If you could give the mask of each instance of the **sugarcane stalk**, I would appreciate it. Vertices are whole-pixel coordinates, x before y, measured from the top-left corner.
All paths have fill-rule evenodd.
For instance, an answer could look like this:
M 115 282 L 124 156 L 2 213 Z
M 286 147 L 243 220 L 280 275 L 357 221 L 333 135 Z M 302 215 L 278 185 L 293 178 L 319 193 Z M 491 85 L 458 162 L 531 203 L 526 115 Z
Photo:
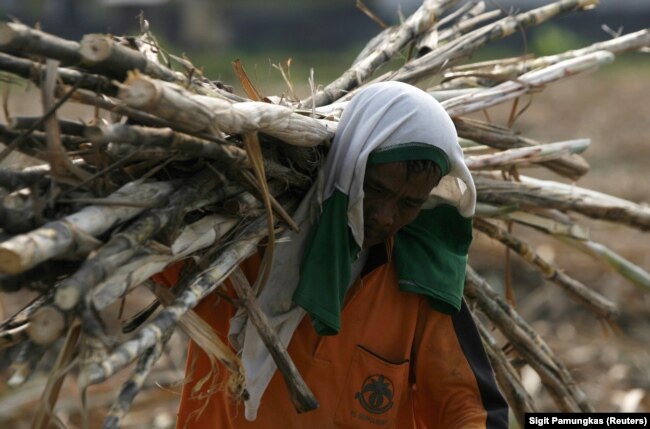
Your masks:
M 148 126 L 155 127 L 163 127 L 172 128 L 178 131 L 192 135 L 198 138 L 219 143 L 223 142 L 222 138 L 213 134 L 207 133 L 194 132 L 176 123 L 171 122 L 140 110 L 126 106 L 122 103 L 106 97 L 101 97 L 87 91 L 81 90 L 77 90 L 72 96 L 72 100 L 84 104 L 97 107 L 132 119 L 138 123 Z
M 247 399 L 248 393 L 245 388 L 245 380 L 243 367 L 241 361 L 229 345 L 225 344 L 210 325 L 193 310 L 189 310 L 179 321 L 179 326 L 198 346 L 202 348 L 211 360 L 219 360 L 231 373 L 228 383 L 230 393 L 237 399 Z M 175 298 L 173 293 L 167 288 L 155 285 L 151 289 L 161 302 L 166 306 L 171 305 Z
M 74 69 L 59 67 L 58 72 L 61 80 L 65 85 L 75 86 L 93 91 L 98 91 L 111 96 L 116 94 L 117 87 L 111 83 L 110 79 L 100 75 L 91 74 Z M 19 58 L 4 53 L 0 53 L 0 69 L 31 81 L 36 84 L 40 84 L 44 68 L 44 65 L 38 63 L 27 59 Z
M 154 78 L 177 83 L 184 86 L 191 85 L 192 89 L 199 94 L 224 98 L 237 102 L 244 101 L 244 99 L 222 88 L 200 75 L 188 61 L 184 61 L 183 65 L 188 69 L 192 70 L 193 79 L 186 78 L 184 74 L 173 70 L 159 63 L 156 53 L 151 49 L 151 43 L 156 43 L 152 40 L 142 42 L 143 34 L 135 39 L 137 49 L 132 49 L 110 35 L 98 34 L 88 34 L 83 36 L 80 44 L 79 53 L 83 60 L 84 66 L 101 73 L 123 80 L 131 70 L 137 70 Z
M 22 173 L 29 174 L 41 174 L 47 176 L 51 170 L 49 164 L 44 163 L 38 164 L 24 167 L 20 170 Z M 72 162 L 81 166 L 85 165 L 87 163 L 81 159 L 74 159 Z
M 170 196 L 164 207 L 149 211 L 130 224 L 127 228 L 112 236 L 110 240 L 91 254 L 76 272 L 62 281 L 57 287 L 54 298 L 54 302 L 62 311 L 72 310 L 90 290 L 132 257 L 142 245 L 173 221 L 177 220 L 184 212 L 186 205 L 223 183 L 224 178 L 217 175 L 209 169 L 205 169 L 194 177 L 180 185 Z
M 602 42 L 598 42 L 584 48 L 567 51 L 563 53 L 538 58 L 525 61 L 521 64 L 523 70 L 530 70 L 536 68 L 549 66 L 568 59 L 584 56 L 599 51 L 607 51 L 617 55 L 627 52 L 634 51 L 650 46 L 650 29 L 647 28 L 642 30 L 617 37 Z
M 193 224 L 186 226 L 171 247 L 171 255 L 166 250 L 159 254 L 152 254 L 156 249 L 133 258 L 129 264 L 120 268 L 109 280 L 95 289 L 93 300 L 96 309 L 101 309 L 140 283 L 148 285 L 151 289 L 156 284 L 151 281 L 150 276 L 161 271 L 165 266 L 183 258 L 207 246 L 212 246 L 211 250 L 204 253 L 198 264 L 202 268 L 206 267 L 208 263 L 221 248 L 217 243 L 221 241 L 238 220 L 231 218 L 229 219 L 221 215 L 212 214 L 206 216 Z M 134 317 L 131 322 L 123 326 L 123 332 L 131 332 L 152 314 L 161 302 L 157 301 Z M 173 301 L 173 295 L 169 295 L 167 288 L 153 288 L 160 301 L 168 305 Z M 223 193 L 224 187 L 217 193 L 230 196 L 244 193 L 249 196 L 254 206 L 260 205 L 256 199 L 236 186 L 233 192 Z M 187 277 L 198 273 L 190 271 L 184 272 L 182 280 L 177 283 L 176 288 L 182 288 L 187 281 Z M 251 217 L 261 216 L 264 212 L 260 211 Z M 220 201 L 225 198 L 220 197 L 213 201 Z M 131 325 L 136 325 L 132 330 Z M 247 217 L 251 216 L 249 211 Z
M 96 237 L 114 226 L 134 217 L 143 211 L 143 207 L 113 206 L 94 205 L 86 207 L 80 211 L 56 221 L 51 222 L 31 232 L 19 235 L 0 243 L 0 273 L 15 274 L 23 272 L 39 263 L 75 250 L 88 251 L 90 247 L 96 247 L 97 241 L 91 237 Z M 145 183 L 137 181 L 130 182 L 108 197 L 107 201 L 114 199 L 124 199 L 152 204 L 156 204 L 173 190 L 173 185 L 169 182 L 157 182 Z
M 420 42 L 433 31 L 433 29 L 441 30 L 443 28 L 447 29 L 456 25 L 460 22 L 481 13 L 485 11 L 486 6 L 484 0 L 469 0 L 458 6 L 459 7 L 437 20 L 435 24 L 420 37 Z
M 139 392 L 152 369 L 154 365 L 161 356 L 165 346 L 171 337 L 173 328 L 166 331 L 159 342 L 145 351 L 138 359 L 134 369 L 128 380 L 124 382 L 116 399 L 111 406 L 102 424 L 102 429 L 118 429 L 121 422 L 127 413 L 135 397 Z
M 420 8 L 416 11 L 399 26 L 397 30 L 385 30 L 383 39 L 377 48 L 347 70 L 338 78 L 313 96 L 301 101 L 301 106 L 320 106 L 332 103 L 351 90 L 365 82 L 378 68 L 393 57 L 412 40 L 432 26 L 436 19 L 457 2 L 456 0 L 425 0 Z
M 225 212 L 232 215 L 244 217 L 255 217 L 260 215 L 263 213 L 263 209 L 260 205 L 258 199 L 249 192 L 244 192 L 230 198 L 223 203 L 223 207 Z
M 646 291 L 650 291 L 650 274 L 646 270 L 630 261 L 603 244 L 584 239 L 577 239 L 573 237 L 564 237 L 558 236 L 554 238 L 568 244 L 598 260 L 603 261 L 625 278 L 635 285 Z
M 493 87 L 445 101 L 441 103 L 450 116 L 461 116 L 479 110 L 499 104 L 505 101 L 517 98 L 533 89 L 557 80 L 595 69 L 614 60 L 614 55 L 607 51 L 597 51 L 580 57 L 568 59 L 539 70 L 532 71 L 519 76 L 516 81 L 509 81 Z
M 590 235 L 588 229 L 580 225 L 575 223 L 569 219 L 562 218 L 558 218 L 560 213 L 556 211 L 546 210 L 538 210 L 534 212 L 515 211 L 497 215 L 507 220 L 511 220 L 524 225 L 529 226 L 553 235 L 556 238 L 560 239 L 564 236 L 573 238 L 579 240 L 588 240 Z
M 264 209 L 258 198 L 249 192 L 247 190 L 230 195 L 229 198 L 223 199 L 222 206 L 225 214 L 228 214 L 244 218 L 254 218 L 264 214 Z M 286 190 L 286 186 L 282 183 L 272 179 L 268 184 L 270 193 L 272 195 L 277 195 Z
M 522 385 L 516 371 L 496 341 L 485 326 L 475 317 L 475 322 L 479 331 L 485 350 L 492 365 L 498 383 L 520 427 L 525 427 L 525 414 L 537 411 L 531 398 Z
M 111 142 L 122 143 L 144 148 L 159 148 L 169 151 L 179 151 L 220 161 L 219 167 L 230 167 L 237 169 L 246 168 L 247 164 L 245 156 L 245 151 L 224 140 L 219 143 L 202 139 L 175 131 L 170 128 L 156 128 L 123 124 L 108 124 L 89 127 L 85 130 L 85 135 L 91 142 L 101 145 L 106 145 Z
M 30 376 L 45 352 L 45 348 L 42 346 L 27 340 L 21 343 L 20 348 L 9 369 L 10 377 L 7 383 L 9 387 L 14 388 L 18 387 L 24 384 Z
M 418 50 L 425 43 L 427 39 L 433 39 L 440 29 L 449 23 L 454 21 L 458 21 L 459 17 L 467 15 L 478 8 L 483 2 L 476 0 L 472 0 L 464 4 L 461 4 L 458 8 L 449 14 L 436 19 L 432 26 L 420 35 L 416 45 Z M 392 26 L 385 26 L 384 30 L 372 38 L 363 48 L 352 63 L 353 65 L 365 58 L 376 49 L 396 32 L 401 28 L 397 25 Z
M 411 60 L 394 73 L 386 78 L 390 80 L 396 80 L 409 83 L 414 83 L 428 76 L 433 72 L 439 70 L 443 66 L 468 55 L 480 47 L 486 44 L 503 38 L 532 25 L 538 25 L 556 16 L 592 7 L 597 4 L 599 0 L 560 0 L 553 3 L 522 13 L 504 18 L 496 22 L 472 31 L 439 48 L 434 50 L 419 58 Z
M 520 255 L 523 259 L 535 267 L 543 274 L 546 279 L 555 283 L 580 302 L 585 305 L 599 317 L 609 319 L 617 315 L 618 311 L 616 305 L 596 292 L 588 288 L 583 284 L 567 275 L 555 265 L 548 262 L 542 258 L 533 250 L 531 246 L 515 237 L 514 235 L 499 227 L 481 218 L 474 219 L 474 227 L 492 238 L 500 242 Z
M 8 190 L 13 191 L 23 188 L 33 186 L 41 182 L 49 180 L 47 175 L 49 171 L 41 169 L 33 170 L 24 169 L 19 171 L 8 168 L 0 167 L 0 186 Z
M 180 86 L 167 82 L 154 80 L 134 72 L 121 87 L 118 96 L 129 106 L 140 109 L 178 125 L 192 133 L 203 132 L 219 135 L 221 131 L 232 134 L 239 134 L 247 132 L 258 131 L 271 135 L 288 143 L 300 146 L 315 146 L 332 137 L 334 133 L 316 119 L 295 113 L 291 108 L 262 102 L 246 102 L 236 103 L 223 99 L 192 94 Z
M 224 249 L 210 267 L 203 272 L 184 290 L 179 293 L 173 304 L 165 308 L 149 323 L 138 331 L 134 338 L 120 345 L 100 363 L 93 362 L 83 368 L 80 377 L 80 383 L 84 386 L 101 382 L 122 368 L 160 340 L 164 331 L 177 323 L 182 316 L 197 305 L 199 301 L 217 288 L 243 260 L 256 251 L 257 245 L 265 236 L 265 219 L 261 218 L 252 222 L 245 235 Z
M 81 62 L 81 57 L 78 51 L 79 47 L 79 43 L 61 38 L 29 27 L 23 24 L 12 22 L 13 23 L 0 22 L 0 50 L 6 52 L 16 55 L 55 59 L 66 65 L 77 65 Z
M 230 277 L 231 282 L 241 304 L 248 315 L 249 322 L 253 324 L 281 373 L 288 389 L 291 400 L 297 412 L 302 413 L 318 408 L 319 403 L 303 379 L 277 334 L 271 326 L 267 317 L 257 301 L 255 292 L 240 269 L 235 269 Z
M 7 146 L 0 153 L 0 162 L 2 162 L 11 152 L 15 150 L 25 155 L 45 161 L 44 157 L 45 141 L 45 134 L 38 131 L 32 131 L 32 133 L 28 135 L 24 132 L 20 133 L 10 130 L 2 124 L 0 124 L 0 142 L 4 143 Z
M 421 56 L 441 45 L 445 45 L 454 39 L 463 35 L 472 30 L 480 24 L 498 17 L 502 14 L 501 10 L 496 9 L 491 11 L 479 14 L 470 18 L 461 20 L 450 27 L 441 29 L 437 26 L 429 30 L 421 39 L 417 45 L 418 50 Z
M 562 210 L 571 210 L 592 218 L 627 224 L 644 231 L 650 230 L 650 208 L 626 200 L 576 186 L 535 179 L 525 176 L 519 176 L 519 182 L 509 182 L 495 179 L 490 174 L 482 173 L 475 175 L 478 199 L 483 202 L 510 203 L 546 208 L 554 208 Z
M 212 327 L 193 310 L 189 310 L 179 321 L 179 325 L 183 331 L 187 334 L 204 350 L 210 355 L 220 360 L 232 372 L 238 374 L 243 377 L 243 370 L 240 360 L 231 348 L 220 339 Z M 155 285 L 151 289 L 165 307 L 173 304 L 175 297 L 172 291 L 164 287 Z M 244 390 L 239 390 L 240 395 Z
M 128 168 L 129 174 L 134 177 L 144 174 L 153 167 L 158 167 L 164 163 L 189 161 L 198 157 L 180 152 L 172 152 L 157 148 L 141 148 L 137 146 L 126 143 L 111 143 L 105 147 L 104 152 L 110 157 L 114 159 L 120 159 L 128 157 L 132 164 Z
M 67 66 L 83 66 L 94 72 L 105 73 L 122 78 L 128 70 L 136 69 L 149 74 L 156 78 L 184 83 L 187 81 L 182 74 L 169 69 L 147 58 L 144 54 L 116 43 L 108 36 L 94 34 L 85 36 L 80 43 L 64 39 L 26 26 L 22 24 L 0 22 L 0 51 L 16 55 L 25 56 L 43 57 L 57 60 Z M 241 98 L 222 90 L 202 79 L 198 82 L 192 82 L 194 90 L 206 95 L 216 95 L 236 101 L 242 101 Z M 106 88 L 113 87 L 109 84 Z M 107 78 L 98 77 L 102 80 Z
M 14 346 L 23 342 L 28 339 L 27 330 L 29 327 L 29 323 L 22 323 L 24 324 L 0 328 L 0 350 L 8 348 Z
M 4 331 L 10 329 L 21 326 L 28 322 L 30 315 L 34 313 L 38 309 L 52 300 L 48 295 L 43 294 L 33 300 L 18 312 L 8 319 L 3 321 L 0 325 L 0 331 Z
M 84 135 L 94 143 L 104 145 L 110 142 L 115 142 L 141 148 L 158 148 L 167 151 L 177 151 L 187 155 L 208 158 L 216 161 L 219 168 L 232 175 L 244 168 L 250 168 L 250 164 L 244 150 L 224 140 L 220 143 L 199 138 L 175 131 L 170 128 L 154 128 L 121 124 L 111 124 L 102 126 L 88 127 Z M 264 165 L 268 176 L 278 178 L 295 187 L 304 188 L 308 186 L 310 182 L 309 178 L 270 159 L 264 159 Z
M 173 127 L 183 132 L 192 132 L 163 119 L 157 117 L 137 109 L 126 106 L 122 103 L 113 99 L 96 95 L 86 90 L 77 90 L 71 97 L 72 101 L 100 108 L 116 114 L 125 116 L 134 120 L 144 125 L 156 127 Z
M 39 225 L 36 219 L 34 195 L 31 188 L 24 188 L 13 192 L 4 196 L 0 202 L 0 226 L 4 232 L 11 234 L 27 232 Z
M 610 40 L 595 43 L 586 47 L 552 55 L 520 61 L 503 63 L 503 62 L 480 63 L 454 69 L 444 74 L 444 79 L 453 79 L 458 77 L 479 75 L 482 79 L 489 78 L 500 80 L 507 78 L 513 78 L 528 71 L 553 65 L 562 61 L 587 55 L 597 51 L 608 51 L 616 55 L 650 46 L 650 29 L 646 29 L 617 37 Z
M 450 90 L 454 89 L 459 90 L 462 88 L 481 90 L 509 80 L 516 80 L 520 74 L 531 71 L 531 69 L 526 69 L 517 74 L 516 72 L 525 61 L 527 61 L 527 57 L 516 57 L 512 58 L 508 58 L 455 66 L 442 73 L 442 80 L 438 87 Z M 499 69 L 499 73 L 495 72 Z
M 504 11 L 496 9 L 491 11 L 480 13 L 462 20 L 457 23 L 451 28 L 446 28 L 440 32 L 439 41 L 438 39 L 439 44 L 445 44 L 458 37 L 465 34 L 487 21 L 491 20 L 500 16 Z
M 455 117 L 454 121 L 459 137 L 469 139 L 498 149 L 505 150 L 520 147 L 538 146 L 542 143 L 529 139 L 517 134 L 513 130 L 473 119 Z M 577 180 L 589 171 L 589 164 L 579 155 L 574 154 L 550 161 L 543 162 L 542 165 L 551 170 L 566 177 Z
M 163 66 L 157 62 L 150 59 L 144 54 L 136 50 L 123 45 L 119 43 L 109 35 L 99 34 L 87 34 L 83 36 L 79 45 L 79 54 L 84 61 L 84 65 L 91 66 L 93 70 L 97 71 L 101 70 L 103 74 L 114 77 L 121 80 L 125 78 L 128 72 L 133 70 L 137 70 L 154 78 L 166 81 L 182 83 L 185 80 L 182 74 Z
M 506 169 L 516 165 L 545 162 L 551 160 L 570 154 L 577 153 L 582 153 L 590 144 L 590 139 L 580 139 L 533 146 L 522 148 L 511 149 L 493 154 L 482 155 L 465 157 L 465 162 L 470 170 L 497 169 Z
M 113 344 L 115 341 L 110 338 L 107 338 L 103 333 L 96 330 L 94 325 L 92 329 L 95 332 L 88 332 L 90 331 L 84 324 L 85 320 L 81 320 L 81 324 L 83 327 L 83 336 L 79 345 L 79 363 L 78 368 L 82 368 L 90 362 L 100 362 L 105 358 L 108 353 L 109 344 Z M 85 390 L 85 386 L 82 386 L 82 392 Z M 100 336 L 93 335 L 98 332 Z M 94 324 L 96 322 L 90 321 Z
M 118 268 L 111 276 L 94 288 L 92 298 L 93 307 L 98 310 L 102 310 L 122 296 L 127 291 L 146 281 L 153 275 L 163 271 L 167 265 L 184 258 L 199 250 L 203 249 L 216 243 L 230 231 L 237 224 L 237 219 L 215 214 L 211 214 L 198 221 L 183 228 L 179 236 L 166 253 L 155 253 L 154 249 L 140 255 L 136 255 L 127 263 Z
M 188 212 L 216 204 L 220 204 L 239 194 L 246 192 L 242 186 L 231 183 L 216 190 L 209 195 L 205 195 L 198 199 L 193 203 L 189 204 L 187 207 Z
M 31 128 L 40 121 L 40 116 L 18 116 L 10 118 L 9 127 L 14 130 L 22 130 Z M 58 122 L 61 133 L 70 135 L 83 136 L 86 125 L 80 122 L 59 119 Z M 42 131 L 44 127 L 40 125 L 36 128 Z
M 228 389 L 233 398 L 237 400 L 248 400 L 248 393 L 245 388 L 245 381 L 241 362 L 230 347 L 224 343 L 210 325 L 191 309 L 179 321 L 178 325 L 198 346 L 202 348 L 213 365 L 219 360 L 229 371 Z M 133 391 L 141 388 L 141 383 L 135 384 L 139 380 L 145 381 L 143 371 L 136 369 L 130 381 L 124 384 L 122 391 L 115 402 L 105 421 L 105 425 L 109 423 L 113 424 L 124 415 L 134 396 Z M 174 294 L 168 289 L 149 282 L 149 286 L 159 299 L 156 303 L 161 302 L 165 305 L 170 305 L 174 300 Z M 150 359 L 152 349 L 156 352 L 159 342 L 141 355 L 138 361 L 138 369 L 141 365 L 144 369 L 143 360 Z M 166 331 L 165 335 L 169 335 L 173 330 L 173 326 Z M 209 389 L 224 387 L 212 384 Z
M 78 352 L 77 345 L 81 331 L 81 325 L 77 323 L 72 326 L 67 335 L 63 346 L 58 356 L 44 390 L 33 420 L 32 425 L 32 429 L 45 429 L 49 423 L 65 377 L 69 368 L 70 363 L 74 360 Z
M 543 340 L 535 332 L 516 312 L 510 305 L 493 290 L 487 282 L 468 266 L 466 271 L 465 290 L 465 296 L 479 308 L 499 329 L 509 340 L 512 345 L 525 357 L 527 362 L 534 368 L 553 397 L 558 407 L 564 411 L 573 412 L 592 412 L 593 408 L 588 402 L 586 396 L 577 385 L 566 368 L 553 353 Z
M 37 142 L 37 145 L 31 145 L 27 153 L 28 155 L 33 156 L 39 151 L 46 151 L 46 136 L 44 132 L 40 131 L 30 131 L 28 140 L 23 143 L 23 146 L 31 140 Z M 11 130 L 0 123 L 0 141 L 9 144 L 20 137 L 24 133 Z M 71 150 L 75 150 L 79 149 L 79 145 L 85 141 L 82 137 L 67 135 L 61 135 L 61 142 L 66 149 Z M 18 150 L 22 149 L 19 145 Z

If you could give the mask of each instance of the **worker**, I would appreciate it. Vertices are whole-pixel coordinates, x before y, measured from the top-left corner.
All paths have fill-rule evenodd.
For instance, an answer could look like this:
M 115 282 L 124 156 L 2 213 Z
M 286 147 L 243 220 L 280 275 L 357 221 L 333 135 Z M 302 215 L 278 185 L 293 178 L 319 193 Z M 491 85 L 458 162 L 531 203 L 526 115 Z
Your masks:
M 176 428 L 399 428 L 508 428 L 508 410 L 496 384 L 472 316 L 462 296 L 468 250 L 472 237 L 471 218 L 475 210 L 476 192 L 472 178 L 465 164 L 453 122 L 437 101 L 423 91 L 401 82 L 374 83 L 359 91 L 346 106 L 318 179 L 293 216 L 301 228 L 277 241 L 271 274 L 257 299 L 299 371 L 319 402 L 318 409 L 301 414 L 295 410 L 281 375 L 245 311 L 215 293 L 205 298 L 195 309 L 225 341 L 227 337 L 243 362 L 249 399 L 242 404 L 229 397 L 225 383 L 228 374 L 225 368 L 214 368 L 206 354 L 191 341 Z M 250 283 L 254 283 L 261 256 L 256 254 L 241 265 Z

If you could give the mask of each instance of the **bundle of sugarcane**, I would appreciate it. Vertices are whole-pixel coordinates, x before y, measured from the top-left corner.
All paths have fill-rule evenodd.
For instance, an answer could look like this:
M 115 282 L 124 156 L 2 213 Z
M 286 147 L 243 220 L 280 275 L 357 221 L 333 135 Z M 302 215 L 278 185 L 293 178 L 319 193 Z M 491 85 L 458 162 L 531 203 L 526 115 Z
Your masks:
M 520 170 L 539 165 L 574 181 L 588 172 L 588 164 L 579 154 L 589 146 L 589 139 L 544 143 L 527 138 L 508 128 L 469 118 L 465 115 L 511 100 L 513 118 L 517 116 L 520 97 L 555 81 L 610 63 L 616 54 L 650 47 L 650 31 L 646 30 L 557 55 L 538 58 L 514 58 L 463 65 L 456 65 L 482 46 L 559 15 L 594 7 L 598 0 L 560 0 L 534 10 L 503 16 L 500 10 L 487 11 L 484 1 L 427 0 L 413 15 L 375 36 L 341 77 L 319 90 L 311 78 L 312 95 L 305 100 L 262 96 L 238 63 L 234 65 L 247 96 L 234 95 L 228 86 L 208 79 L 187 60 L 164 54 L 146 25 L 135 38 L 90 34 L 77 43 L 16 23 L 0 23 L 0 70 L 36 83 L 41 90 L 43 114 L 37 117 L 13 117 L 0 128 L 0 140 L 6 143 L 0 161 L 16 150 L 44 163 L 20 170 L 0 168 L 2 239 L 0 246 L 1 287 L 6 293 L 29 288 L 40 293 L 38 298 L 0 324 L 0 347 L 17 349 L 10 385 L 23 384 L 45 351 L 65 339 L 35 418 L 35 427 L 44 427 L 49 419 L 56 419 L 54 407 L 63 378 L 74 367 L 82 387 L 102 382 L 132 362 L 137 362 L 105 419 L 104 427 L 117 427 L 177 325 L 232 373 L 228 387 L 236 398 L 246 400 L 245 380 L 237 357 L 192 310 L 200 300 L 217 289 L 229 276 L 243 306 L 276 359 L 298 411 L 307 411 L 318 405 L 257 305 L 254 291 L 236 267 L 264 242 L 271 262 L 275 235 L 282 229 L 297 227 L 289 215 L 311 185 L 347 100 L 366 83 L 379 80 L 396 80 L 416 84 L 434 77 L 438 83 L 427 91 L 440 101 L 454 119 L 477 185 L 479 203 L 474 225 L 477 231 L 503 243 L 604 321 L 616 317 L 616 305 L 542 258 L 527 243 L 503 226 L 514 222 L 542 231 L 598 256 L 635 284 L 650 288 L 650 274 L 591 239 L 570 214 L 617 222 L 643 230 L 650 229 L 650 208 L 580 187 L 525 177 Z M 565 366 L 505 299 L 471 268 L 467 268 L 466 297 L 482 316 L 476 320 L 500 385 L 518 421 L 535 408 L 511 362 L 485 323 L 493 323 L 517 354 L 537 372 L 561 411 L 587 411 L 593 408 Z M 141 285 L 150 289 L 157 301 L 116 332 L 97 314 Z M 58 119 L 56 110 L 67 101 L 81 103 L 110 113 L 110 118 L 87 124 Z M 192 259 L 175 289 L 163 289 L 149 279 L 170 264 Z M 407 59 L 403 65 L 380 75 L 377 71 L 403 52 Z M 261 269 L 262 284 L 270 262 Z

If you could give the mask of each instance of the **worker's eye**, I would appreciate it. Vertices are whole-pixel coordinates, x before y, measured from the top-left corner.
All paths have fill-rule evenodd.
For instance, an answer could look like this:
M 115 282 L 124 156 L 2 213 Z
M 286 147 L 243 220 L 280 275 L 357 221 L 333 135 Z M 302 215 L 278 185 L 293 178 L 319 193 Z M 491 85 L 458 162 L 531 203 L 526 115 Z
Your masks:
M 364 183 L 363 189 L 364 188 L 364 193 L 381 194 L 384 192 L 384 191 L 381 186 L 376 185 L 371 183 Z
M 413 200 L 402 200 L 401 199 L 400 204 L 403 209 L 418 209 L 422 206 L 422 202 Z

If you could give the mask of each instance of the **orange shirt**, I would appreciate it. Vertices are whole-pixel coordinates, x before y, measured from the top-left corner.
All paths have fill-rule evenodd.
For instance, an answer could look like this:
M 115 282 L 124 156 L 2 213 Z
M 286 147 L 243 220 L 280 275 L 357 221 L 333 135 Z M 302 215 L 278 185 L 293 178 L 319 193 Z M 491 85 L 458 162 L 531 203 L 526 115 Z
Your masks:
M 210 382 L 205 382 L 205 376 L 210 373 L 210 365 L 206 355 L 195 343 L 190 343 L 186 372 L 189 380 L 184 386 L 178 415 L 177 428 L 213 429 L 218 428 L 307 428 L 311 429 L 340 428 L 507 428 L 507 407 L 498 390 L 470 314 L 465 305 L 458 315 L 449 316 L 431 309 L 423 296 L 399 291 L 393 263 L 387 262 L 359 278 L 348 293 L 341 317 L 341 332 L 334 336 L 318 336 L 312 326 L 309 317 L 305 317 L 294 334 L 287 350 L 320 404 L 319 409 L 301 414 L 296 413 L 281 375 L 276 372 L 262 398 L 256 421 L 250 423 L 244 419 L 243 404 L 236 404 L 221 390 L 205 398 L 193 398 L 197 391 L 205 391 Z M 195 309 L 225 341 L 229 321 L 235 310 L 233 306 L 213 294 L 202 301 Z M 254 257 L 244 263 L 244 270 L 252 282 L 259 259 Z M 223 382 L 228 373 L 223 367 L 212 374 Z M 201 389 L 196 389 L 196 382 L 201 382 Z

